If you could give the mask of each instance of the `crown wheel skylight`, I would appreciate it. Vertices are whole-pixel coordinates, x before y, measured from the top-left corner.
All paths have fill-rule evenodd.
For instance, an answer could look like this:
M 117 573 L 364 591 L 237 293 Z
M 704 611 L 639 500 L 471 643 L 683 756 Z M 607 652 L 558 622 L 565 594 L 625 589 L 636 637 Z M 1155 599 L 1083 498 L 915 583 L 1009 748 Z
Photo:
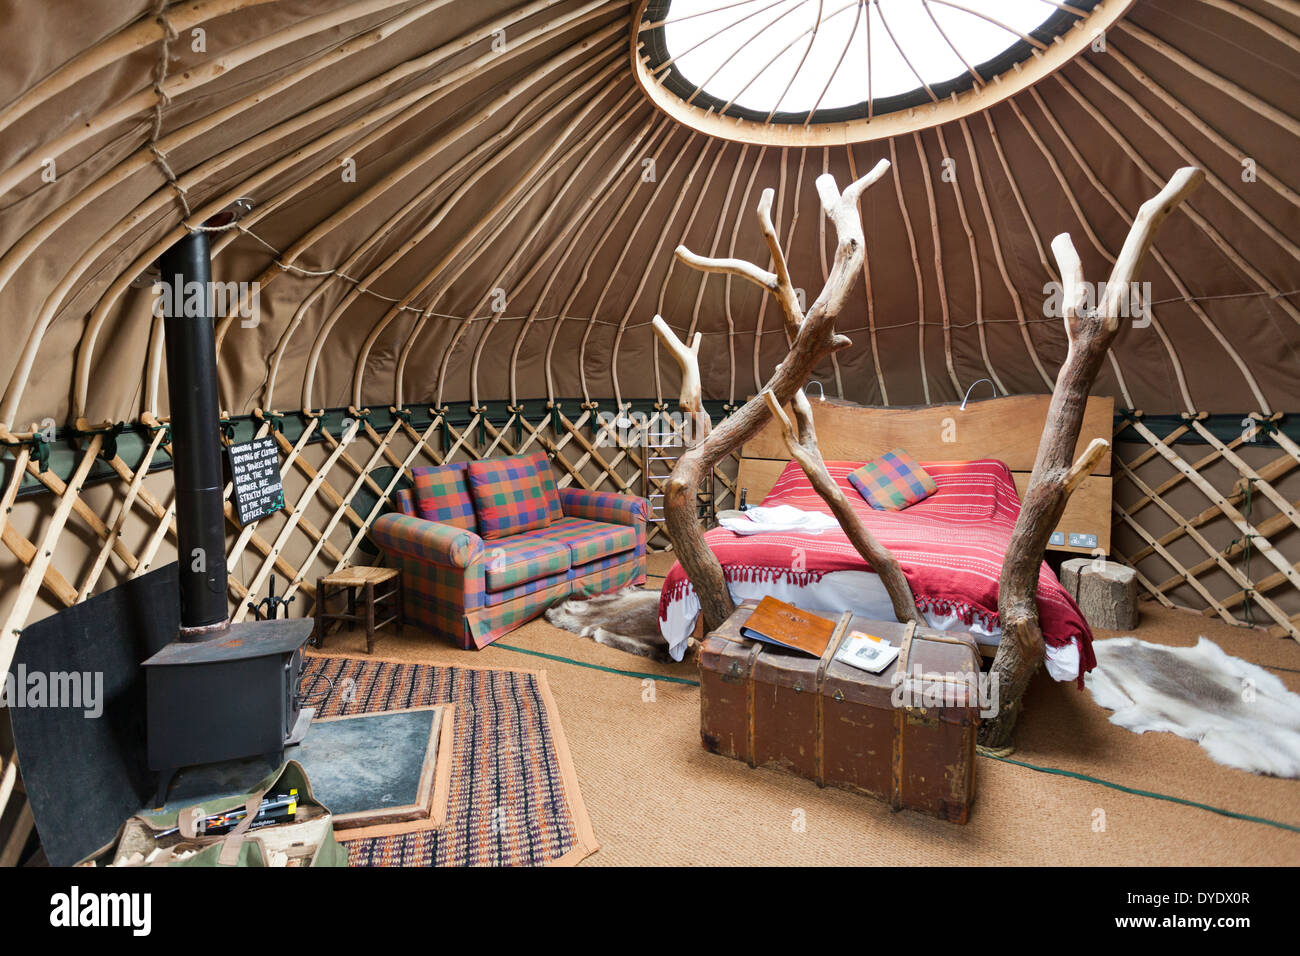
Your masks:
M 744 140 L 790 142 L 790 130 L 767 137 L 753 127 L 837 127 L 847 142 L 891 135 L 899 124 L 887 118 L 904 112 L 912 128 L 943 122 L 1002 99 L 1014 88 L 1056 68 L 1080 51 L 1131 4 L 1112 0 L 667 0 L 644 0 L 638 17 L 635 60 L 642 83 L 662 107 L 675 98 L 678 118 L 701 120 L 706 131 Z M 1010 71 L 1017 82 L 1003 80 Z

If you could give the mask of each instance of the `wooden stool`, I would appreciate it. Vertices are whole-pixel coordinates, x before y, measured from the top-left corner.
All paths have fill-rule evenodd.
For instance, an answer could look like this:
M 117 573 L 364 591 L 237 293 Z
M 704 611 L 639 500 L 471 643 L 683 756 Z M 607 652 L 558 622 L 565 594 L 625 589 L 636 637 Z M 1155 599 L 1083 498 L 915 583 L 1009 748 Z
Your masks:
M 346 621 L 364 624 L 367 643 L 367 653 L 373 653 L 375 630 L 395 621 L 398 635 L 402 630 L 403 593 L 401 575 L 398 569 L 378 567 L 357 566 L 346 568 L 318 578 L 315 609 L 316 627 L 315 646 L 323 646 L 327 624 L 336 621 Z M 347 612 L 332 612 L 327 609 L 327 599 L 342 592 L 347 594 Z M 394 601 L 396 609 L 382 621 L 376 621 L 375 604 Z M 377 594 L 375 586 L 389 582 L 388 589 Z M 359 614 L 357 608 L 358 588 L 364 609 Z

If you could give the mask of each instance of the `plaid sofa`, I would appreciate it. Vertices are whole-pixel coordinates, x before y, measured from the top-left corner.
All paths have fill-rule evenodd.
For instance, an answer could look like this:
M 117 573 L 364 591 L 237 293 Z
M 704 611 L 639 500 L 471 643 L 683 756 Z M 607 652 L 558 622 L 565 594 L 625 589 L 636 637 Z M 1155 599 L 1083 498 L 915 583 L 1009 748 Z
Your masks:
M 405 619 L 470 650 L 484 647 L 570 595 L 593 595 L 645 581 L 647 501 L 641 497 L 568 488 L 553 492 L 553 473 L 543 451 L 530 456 L 545 478 L 552 505 L 552 520 L 548 526 L 487 541 L 480 537 L 464 480 L 465 463 L 428 470 L 434 478 L 417 469 L 415 487 L 394 495 L 395 510 L 376 519 L 372 536 L 392 566 L 402 570 Z

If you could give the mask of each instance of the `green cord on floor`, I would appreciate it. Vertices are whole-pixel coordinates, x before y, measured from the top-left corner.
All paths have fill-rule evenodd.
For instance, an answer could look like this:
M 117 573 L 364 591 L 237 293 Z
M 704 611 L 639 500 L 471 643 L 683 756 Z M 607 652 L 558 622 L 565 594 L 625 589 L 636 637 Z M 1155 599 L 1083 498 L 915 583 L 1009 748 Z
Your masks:
M 498 642 L 491 645 L 495 647 L 597 670 L 611 673 L 640 678 L 644 678 L 699 687 L 699 681 L 667 675 L 642 672 L 629 671 L 577 660 L 563 656 L 502 644 Z
M 1047 774 L 1068 777 L 1114 789 L 1128 794 L 1166 801 L 1207 811 L 1231 818 L 1262 824 L 1293 832 L 1300 832 L 1300 826 L 1232 811 L 1179 797 L 1130 787 L 1088 775 L 1058 768 L 1040 766 L 1002 756 L 981 752 L 980 756 Z M 493 647 L 499 648 L 610 673 L 639 678 L 644 678 L 699 687 L 699 681 L 667 675 L 630 671 L 586 662 L 562 656 L 494 642 Z
M 1088 775 L 1058 768 L 1045 767 L 1005 757 L 994 756 L 990 754 L 980 754 L 988 758 L 1048 774 L 1069 777 L 1103 786 L 1129 794 L 1167 801 L 1204 810 L 1228 817 L 1267 825 L 1294 832 L 1300 832 L 1300 826 L 1285 823 L 1269 819 L 1235 812 L 1210 805 L 1178 797 L 1130 787 Z

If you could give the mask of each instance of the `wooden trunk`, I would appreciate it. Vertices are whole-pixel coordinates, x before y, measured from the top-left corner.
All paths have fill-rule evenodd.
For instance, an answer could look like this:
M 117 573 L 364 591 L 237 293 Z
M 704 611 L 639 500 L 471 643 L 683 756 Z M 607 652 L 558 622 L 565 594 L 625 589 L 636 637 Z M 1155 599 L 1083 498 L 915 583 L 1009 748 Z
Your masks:
M 946 634 L 927 628 L 841 615 L 827 652 L 819 659 L 740 637 L 740 629 L 756 605 L 748 603 L 738 608 L 721 627 L 707 635 L 701 649 L 701 738 L 706 749 L 747 763 L 786 771 L 818 782 L 885 799 L 893 810 L 913 809 L 965 824 L 974 795 L 975 749 L 980 706 L 977 696 L 966 694 L 967 682 L 978 680 L 980 659 L 975 641 L 968 634 Z M 855 629 L 876 635 L 901 648 L 899 658 L 878 675 L 832 660 L 843 638 Z M 938 687 L 932 681 L 943 681 L 953 705 L 924 706 L 924 689 Z M 913 676 L 914 697 L 906 701 L 896 675 L 902 666 Z M 925 676 L 917 689 L 915 678 L 918 667 Z

